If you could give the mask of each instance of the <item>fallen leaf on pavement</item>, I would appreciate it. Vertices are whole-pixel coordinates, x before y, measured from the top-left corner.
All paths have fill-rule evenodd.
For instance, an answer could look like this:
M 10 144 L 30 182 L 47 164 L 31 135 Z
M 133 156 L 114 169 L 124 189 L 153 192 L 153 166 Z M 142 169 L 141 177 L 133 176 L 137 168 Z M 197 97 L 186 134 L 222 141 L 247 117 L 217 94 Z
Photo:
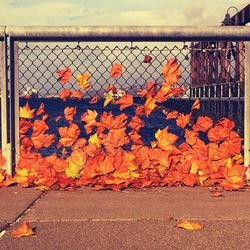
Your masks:
M 12 237 L 17 238 L 30 236 L 34 236 L 35 234 L 35 233 L 31 227 L 30 228 L 29 222 L 25 221 L 20 225 L 20 227 L 15 230 L 11 232 Z
M 199 230 L 203 228 L 205 226 L 201 224 L 196 222 L 191 222 L 184 220 L 183 220 L 176 225 L 177 228 L 181 228 L 189 230 Z

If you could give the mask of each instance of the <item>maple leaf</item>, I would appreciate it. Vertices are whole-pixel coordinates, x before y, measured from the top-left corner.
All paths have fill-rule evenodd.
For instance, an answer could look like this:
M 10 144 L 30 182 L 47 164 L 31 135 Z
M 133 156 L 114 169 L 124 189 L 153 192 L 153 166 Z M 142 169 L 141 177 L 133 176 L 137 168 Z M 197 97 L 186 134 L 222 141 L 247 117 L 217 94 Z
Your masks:
M 88 139 L 89 144 L 93 144 L 97 146 L 97 147 L 101 147 L 101 143 L 97 133 L 93 134 L 95 135 L 90 136 L 89 141 Z
M 115 168 L 113 164 L 114 159 L 110 157 L 106 156 L 104 160 L 103 161 L 99 163 L 99 170 L 101 173 L 102 174 L 107 174 L 112 172 L 116 169 Z
M 32 126 L 32 123 L 29 121 L 27 121 L 23 119 L 21 119 L 19 124 L 20 134 L 21 136 L 19 137 L 23 137 L 28 131 Z
M 102 142 L 105 146 L 106 150 L 110 155 L 114 155 L 117 149 L 124 145 L 129 143 L 129 139 L 126 134 L 125 132 L 125 128 L 121 128 L 121 129 L 110 130 L 106 138 L 102 140 Z
M 157 107 L 158 106 L 154 103 L 156 103 L 156 99 L 150 96 L 149 97 L 148 96 L 144 105 L 145 111 L 145 115 L 148 117 L 152 111 L 154 111 Z
M 120 111 L 132 105 L 133 105 L 133 96 L 128 94 L 125 95 L 118 100 L 117 99 L 116 104 L 120 104 Z
M 169 112 L 166 117 L 166 119 L 176 119 L 177 118 L 179 113 L 177 113 L 179 112 L 175 110 L 170 112 Z
M 185 135 L 186 141 L 188 144 L 192 146 L 192 145 L 196 144 L 196 143 L 198 139 L 199 134 L 196 132 L 195 131 L 186 129 L 185 131 Z
M 36 113 L 37 117 L 38 116 L 45 113 L 44 107 L 44 103 L 41 103 Z
M 74 116 L 76 113 L 76 107 L 66 107 L 64 110 L 64 115 L 66 120 L 68 121 L 72 121 L 74 120 Z
M 108 84 L 105 90 L 107 94 L 109 92 L 110 92 L 114 94 L 118 93 L 117 92 L 117 89 L 114 85 Z
M 62 70 L 58 70 L 57 73 L 59 77 L 58 81 L 59 80 L 62 84 L 63 82 L 63 84 L 67 82 L 71 79 L 72 73 L 70 68 L 68 67 Z
M 191 114 L 187 114 L 185 115 L 183 114 L 179 114 L 176 120 L 177 127 L 178 126 L 182 128 L 185 128 L 187 125 L 191 116 Z
M 35 233 L 31 227 L 30 226 L 29 222 L 25 221 L 17 228 L 17 229 L 11 232 L 12 237 L 17 238 L 30 236 L 34 236 L 35 234 Z
M 142 120 L 136 115 L 134 116 L 133 116 L 129 124 L 127 125 L 136 131 L 139 131 L 141 127 L 143 127 L 145 125 L 143 120 Z
M 66 101 L 67 98 L 70 97 L 71 93 L 71 91 L 67 89 L 62 89 L 59 93 L 59 98 L 63 100 L 64 101 Z
M 96 104 L 98 101 L 98 96 L 96 95 L 88 102 L 91 104 Z
M 32 119 L 34 115 L 35 109 L 33 109 L 31 110 L 29 106 L 28 102 L 27 102 L 24 107 L 20 107 L 20 118 L 25 118 Z
M 199 116 L 197 120 L 196 125 L 195 123 L 192 127 L 194 131 L 198 131 L 205 132 L 213 126 L 213 122 L 211 118 L 207 116 Z
M 169 150 L 173 149 L 173 146 L 172 146 L 176 141 L 178 138 L 178 136 L 174 134 L 168 132 L 168 127 L 167 127 L 162 130 L 159 129 L 155 134 L 155 138 L 156 138 L 158 142 L 158 146 L 164 150 Z
M 72 178 L 75 179 L 80 177 L 80 173 L 83 168 L 83 165 L 80 165 L 76 163 L 73 160 L 69 162 L 69 166 L 66 168 L 65 173 L 67 176 Z
M 80 129 L 79 128 L 76 124 L 72 123 L 69 127 L 62 127 L 58 128 L 58 131 L 61 137 L 59 141 L 59 145 L 58 146 L 62 145 L 66 147 L 72 146 L 77 139 L 80 133 Z
M 183 220 L 177 224 L 176 227 L 185 229 L 190 230 L 199 230 L 203 228 L 205 226 L 201 224 L 196 222 L 192 222 L 185 220 Z
M 109 93 L 105 94 L 104 98 L 105 96 L 104 107 L 106 107 L 110 102 L 114 101 L 113 94 L 112 93 Z
M 110 71 L 110 73 L 111 77 L 116 78 L 118 78 L 122 73 L 122 68 L 121 64 L 117 63 L 115 63 L 112 67 Z
M 70 97 L 70 98 L 80 100 L 83 98 L 83 93 L 79 90 L 77 91 L 75 91 L 71 92 Z
M 90 82 L 89 84 L 88 80 L 91 76 L 91 74 L 87 72 L 85 72 L 85 73 L 81 75 L 77 75 L 76 79 L 80 87 L 84 89 L 88 89 L 90 86 Z
M 91 133 L 92 132 L 92 128 L 95 126 L 97 126 L 96 117 L 98 116 L 98 112 L 97 114 L 96 110 L 87 110 L 87 112 L 83 113 L 83 115 L 81 117 L 81 121 L 85 122 L 87 124 L 83 126 L 86 130 L 87 134 Z
M 33 131 L 32 136 L 37 136 L 44 133 L 45 131 L 49 129 L 48 125 L 44 122 L 46 121 L 40 120 L 35 120 L 33 124 Z
M 174 58 L 172 58 L 168 60 L 166 64 L 163 68 L 163 76 L 166 81 L 168 84 L 172 84 L 177 82 L 181 75 L 181 73 L 177 60 Z
M 195 110 L 195 109 L 199 110 L 200 108 L 200 100 L 196 100 L 193 104 L 191 110 Z
M 208 131 L 207 135 L 208 139 L 212 142 L 217 142 L 218 144 L 218 142 L 226 140 L 229 137 L 231 129 L 227 127 L 224 127 L 220 125 L 215 125 L 215 127 L 210 128 Z
M 221 192 L 215 190 L 211 190 L 210 193 L 211 193 L 213 197 L 219 197 L 223 196 Z
M 35 148 L 36 149 L 40 149 L 42 147 L 48 147 L 52 144 L 54 143 L 55 139 L 55 135 L 53 134 L 38 134 L 40 135 L 33 136 L 32 135 L 31 140 Z

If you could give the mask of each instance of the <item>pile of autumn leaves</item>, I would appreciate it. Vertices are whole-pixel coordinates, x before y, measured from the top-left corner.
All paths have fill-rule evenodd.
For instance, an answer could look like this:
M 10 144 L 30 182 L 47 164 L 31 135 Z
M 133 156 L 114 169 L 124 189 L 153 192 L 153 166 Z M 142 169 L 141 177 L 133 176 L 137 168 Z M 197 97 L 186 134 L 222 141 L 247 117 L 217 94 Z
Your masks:
M 199 101 L 195 102 L 190 113 L 184 114 L 174 111 L 167 114 L 166 119 L 174 119 L 177 125 L 185 130 L 185 142 L 176 147 L 177 135 L 169 132 L 167 127 L 155 133 L 155 139 L 150 146 L 145 146 L 138 131 L 145 125 L 142 116 L 148 116 L 157 109 L 159 104 L 165 102 L 168 98 L 181 95 L 184 90 L 176 85 L 181 74 L 178 63 L 175 59 L 169 59 L 163 69 L 163 75 L 165 82 L 160 86 L 153 82 L 149 82 L 143 91 L 138 93 L 140 97 L 145 99 L 144 105 L 133 105 L 133 96 L 126 94 L 115 102 L 113 97 L 117 90 L 114 86 L 108 84 L 105 105 L 119 104 L 122 111 L 131 105 L 135 110 L 135 115 L 130 119 L 125 113 L 115 116 L 110 112 L 104 112 L 100 115 L 94 110 L 88 110 L 81 115 L 82 127 L 73 122 L 77 107 L 67 107 L 64 111 L 65 118 L 68 122 L 68 126 L 58 128 L 59 137 L 57 147 L 63 154 L 59 157 L 56 153 L 45 157 L 38 152 L 42 148 L 48 148 L 57 140 L 56 135 L 45 133 L 49 128 L 45 121 L 49 118 L 45 111 L 42 103 L 38 110 L 30 109 L 28 103 L 20 109 L 20 148 L 21 156 L 17 166 L 15 176 L 10 178 L 0 167 L 0 186 L 6 186 L 17 184 L 22 187 L 36 186 L 40 189 L 56 188 L 70 190 L 80 186 L 91 186 L 96 190 L 106 189 L 119 190 L 130 187 L 134 188 L 164 186 L 194 185 L 207 186 L 220 185 L 226 190 L 236 190 L 242 188 L 245 184 L 245 176 L 246 168 L 242 166 L 243 160 L 241 153 L 241 144 L 242 140 L 233 129 L 235 125 L 233 121 L 225 118 L 215 123 L 208 116 L 199 116 L 195 124 L 191 126 L 189 122 L 194 110 L 200 107 Z M 89 72 L 76 77 L 81 88 L 85 89 L 91 86 L 88 80 L 90 76 Z M 71 72 L 68 68 L 59 72 L 59 79 L 63 84 L 71 78 Z M 113 78 L 119 77 L 122 73 L 122 66 L 114 63 L 110 73 Z M 83 128 L 90 138 L 78 138 Z M 73 93 L 67 90 L 63 90 L 68 95 L 60 96 L 64 101 Z M 5 163 L 4 159 L 0 157 L 0 163 L 3 168 Z M 95 104 L 99 99 L 95 97 L 90 101 Z M 72 151 L 71 156 L 67 155 L 69 147 Z M 202 138 L 207 137 L 208 142 L 204 142 L 201 138 L 202 133 Z M 130 132 L 126 134 L 126 128 L 130 128 Z M 62 118 L 57 116 L 55 122 Z M 125 149 L 127 145 L 131 145 L 129 149 Z

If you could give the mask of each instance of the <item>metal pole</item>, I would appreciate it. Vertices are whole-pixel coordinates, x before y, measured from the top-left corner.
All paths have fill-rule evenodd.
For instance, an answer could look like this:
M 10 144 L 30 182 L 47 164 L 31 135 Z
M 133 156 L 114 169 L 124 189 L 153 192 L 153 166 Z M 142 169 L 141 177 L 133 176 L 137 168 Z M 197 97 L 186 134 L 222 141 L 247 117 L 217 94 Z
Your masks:
M 20 41 L 23 40 L 30 41 L 28 40 L 51 41 L 70 41 L 74 40 L 79 41 L 153 41 L 199 41 L 206 40 L 213 41 L 217 40 L 224 41 L 239 41 L 250 40 L 250 27 L 242 26 L 238 26 L 236 30 L 234 26 L 197 27 L 181 26 L 172 27 L 168 26 L 92 26 L 46 26 L 48 27 L 30 26 L 25 27 L 19 26 L 10 27 L 6 27 L 8 36 Z
M 1 70 L 0 68 L 1 74 L 1 133 L 2 151 L 2 155 L 5 157 L 6 161 L 5 169 L 8 174 L 12 174 L 12 170 L 10 160 L 10 148 L 8 142 L 8 115 L 7 109 L 8 111 L 8 92 L 7 61 L 7 39 L 5 35 L 4 37 L 4 41 L 0 43 L 0 64 Z
M 14 64 L 17 62 L 18 56 L 18 42 L 16 42 L 10 38 L 10 133 L 11 155 L 11 162 L 12 174 L 14 171 L 19 155 L 19 107 L 18 86 L 18 76 L 16 76 L 18 67 L 19 66 Z
M 246 42 L 245 45 L 245 76 L 244 95 L 245 93 L 244 102 L 244 164 L 247 168 L 248 166 L 247 175 L 247 179 L 250 180 L 250 42 Z

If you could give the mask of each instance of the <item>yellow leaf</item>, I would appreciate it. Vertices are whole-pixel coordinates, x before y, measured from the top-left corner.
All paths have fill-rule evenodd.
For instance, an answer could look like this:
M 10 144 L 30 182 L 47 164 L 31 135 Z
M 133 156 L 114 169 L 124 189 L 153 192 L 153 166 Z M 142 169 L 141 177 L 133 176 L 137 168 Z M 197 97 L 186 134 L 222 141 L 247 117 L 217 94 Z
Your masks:
M 203 228 L 205 226 L 201 224 L 196 222 L 191 222 L 184 220 L 183 220 L 177 224 L 176 227 L 181 228 L 183 228 L 189 230 L 199 230 Z
M 197 163 L 193 162 L 192 163 L 190 171 L 190 174 L 196 174 L 198 170 L 198 168 Z
M 232 168 L 233 164 L 233 162 L 231 158 L 228 158 L 224 160 L 224 164 L 228 167 L 226 168 L 230 168 L 228 169 Z
M 32 109 L 32 111 L 29 106 L 28 102 L 27 102 L 24 107 L 20 107 L 20 112 L 19 114 L 20 118 L 26 118 L 30 119 L 33 118 L 35 110 L 36 109 Z
M 114 102 L 113 95 L 112 93 L 109 93 L 105 94 L 104 108 L 105 107 L 111 102 Z
M 28 175 L 28 170 L 25 168 L 19 169 L 21 168 L 17 169 L 16 168 L 16 172 L 18 176 L 20 176 L 27 177 Z
M 79 165 L 74 162 L 75 161 L 70 161 L 69 164 L 68 169 L 67 167 L 65 172 L 67 176 L 76 179 L 74 178 L 78 178 L 80 177 L 80 173 L 83 168 L 83 165 Z
M 99 138 L 96 132 L 94 135 L 90 136 L 89 140 L 88 140 L 90 144 L 94 144 L 98 147 L 101 147 L 100 139 Z
M 90 87 L 90 83 L 88 81 L 89 77 L 90 79 L 91 74 L 87 72 L 81 75 L 77 75 L 77 78 L 76 79 L 80 87 L 84 89 L 88 89 Z

